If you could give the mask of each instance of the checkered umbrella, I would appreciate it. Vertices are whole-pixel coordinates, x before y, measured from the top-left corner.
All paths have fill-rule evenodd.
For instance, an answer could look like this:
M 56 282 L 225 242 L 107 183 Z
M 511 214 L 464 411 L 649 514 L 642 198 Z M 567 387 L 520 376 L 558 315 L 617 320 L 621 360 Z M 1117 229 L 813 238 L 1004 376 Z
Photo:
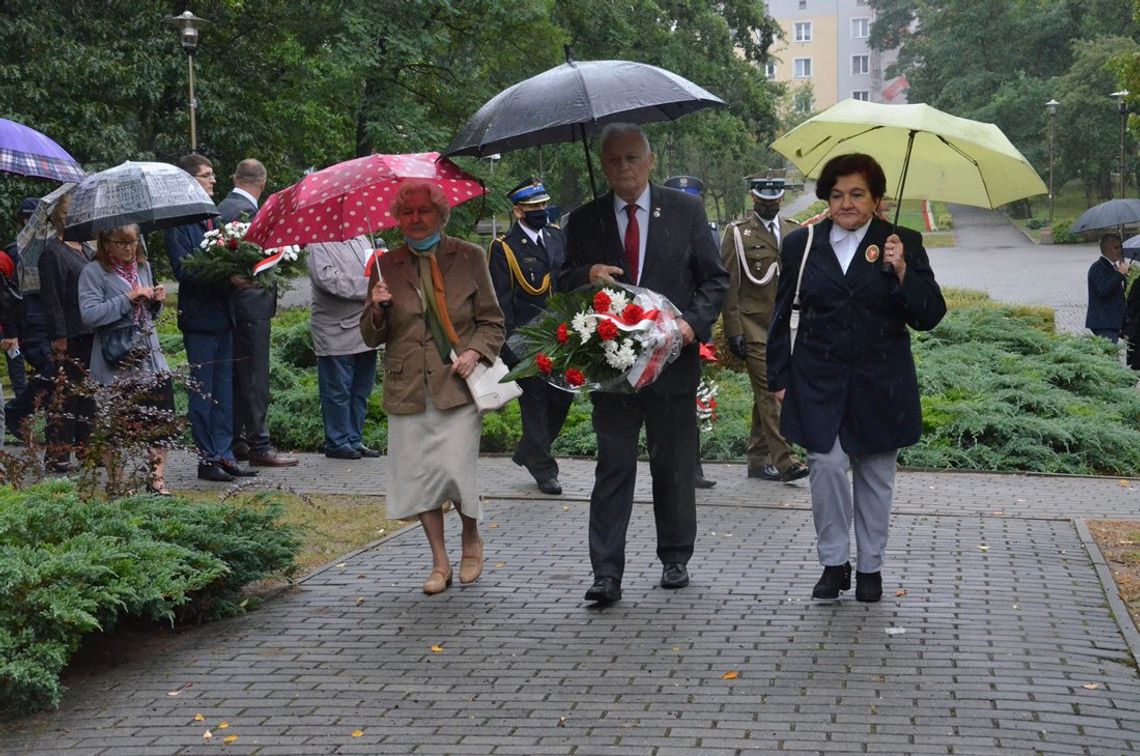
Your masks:
M 165 163 L 128 161 L 120 165 L 88 176 L 74 190 L 66 222 L 65 239 L 80 241 L 94 239 L 99 231 L 134 223 L 139 225 L 144 233 L 217 216 L 219 212 L 207 193 L 190 174 L 175 166 Z
M 64 182 L 81 180 L 85 174 L 78 162 L 53 140 L 42 133 L 16 122 L 0 118 L 0 171 L 20 175 Z
M 407 179 L 423 179 L 437 185 L 442 189 L 452 207 L 484 194 L 486 190 L 477 178 L 465 172 L 449 160 L 441 159 L 438 152 L 399 155 L 373 155 L 339 163 L 306 176 L 296 184 L 270 196 L 253 220 L 244 238 L 266 248 L 319 242 L 342 241 L 396 226 L 397 222 L 389 210 L 398 186 Z

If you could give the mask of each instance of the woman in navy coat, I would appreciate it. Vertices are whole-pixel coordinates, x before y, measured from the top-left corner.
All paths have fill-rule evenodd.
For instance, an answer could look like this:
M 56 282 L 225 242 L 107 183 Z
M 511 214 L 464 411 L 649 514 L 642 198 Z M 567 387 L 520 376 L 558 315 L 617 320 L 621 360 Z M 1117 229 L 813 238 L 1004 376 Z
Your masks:
M 898 449 L 918 441 L 923 427 L 918 387 L 907 327 L 928 331 L 939 322 L 947 310 L 918 233 L 893 226 L 875 215 L 887 187 L 882 168 L 869 155 L 847 154 L 827 162 L 817 183 L 817 196 L 829 202 L 829 218 L 815 226 L 801 282 L 797 284 L 808 238 L 807 227 L 789 234 L 782 245 L 780 279 L 768 343 L 768 383 L 782 404 L 781 433 L 809 451 L 810 483 L 818 556 L 825 571 L 813 591 L 814 598 L 833 599 L 850 587 L 849 534 L 854 519 L 857 551 L 856 599 L 876 602 L 881 596 L 881 567 L 887 539 Z M 793 347 L 789 324 L 798 284 L 800 320 Z

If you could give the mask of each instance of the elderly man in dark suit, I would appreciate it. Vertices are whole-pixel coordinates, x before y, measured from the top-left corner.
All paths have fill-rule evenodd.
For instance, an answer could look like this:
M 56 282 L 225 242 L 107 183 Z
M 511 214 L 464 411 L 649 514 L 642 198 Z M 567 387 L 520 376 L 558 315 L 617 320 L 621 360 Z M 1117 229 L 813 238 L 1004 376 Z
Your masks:
M 279 455 L 271 445 L 267 423 L 269 396 L 269 361 L 271 321 L 276 312 L 277 286 L 264 287 L 244 277 L 236 276 L 232 279 L 231 302 L 235 318 L 234 341 L 234 405 L 233 422 L 234 454 L 239 459 L 248 460 L 250 465 L 276 467 L 297 465 L 299 460 Z M 247 158 L 239 163 L 232 178 L 235 187 L 218 206 L 222 224 L 237 220 L 249 221 L 257 214 L 259 199 L 266 185 L 267 175 L 265 168 L 257 159 Z
M 598 456 L 590 512 L 589 542 L 594 581 L 584 598 L 606 605 L 620 599 L 625 560 L 626 532 L 632 509 L 639 433 L 645 426 L 652 479 L 658 555 L 664 566 L 661 587 L 675 589 L 689 585 L 687 564 L 693 552 L 696 533 L 695 468 L 697 437 L 695 397 L 700 375 L 699 342 L 708 341 L 729 281 L 711 236 L 702 200 L 686 193 L 649 184 L 649 175 L 656 163 L 647 138 L 637 126 L 616 123 L 608 125 L 601 134 L 602 168 L 612 191 L 572 212 L 567 229 L 567 260 L 561 280 L 563 290 L 613 280 L 645 287 L 668 297 L 681 312 L 679 324 L 685 343 L 680 355 L 653 384 L 634 394 L 593 392 L 593 424 L 598 438 Z
M 1091 265 L 1088 274 L 1088 306 L 1085 326 L 1095 334 L 1117 344 L 1125 319 L 1125 287 L 1129 265 L 1124 259 L 1121 238 L 1117 233 L 1103 234 L 1099 242 L 1101 257 Z
M 506 234 L 494 240 L 489 247 L 488 260 L 492 281 L 504 315 L 507 339 L 519 327 L 527 324 L 545 309 L 547 298 L 554 292 L 565 256 L 565 238 L 560 228 L 551 224 L 547 206 L 550 199 L 542 182 L 532 175 L 508 192 L 515 221 Z M 538 376 L 519 380 L 523 393 L 519 401 L 523 433 L 511 460 L 529 470 L 542 494 L 557 495 L 562 493 L 558 464 L 551 454 L 551 447 L 562 427 L 574 396 L 551 385 Z M 513 366 L 518 361 L 508 347 L 504 346 L 503 359 Z

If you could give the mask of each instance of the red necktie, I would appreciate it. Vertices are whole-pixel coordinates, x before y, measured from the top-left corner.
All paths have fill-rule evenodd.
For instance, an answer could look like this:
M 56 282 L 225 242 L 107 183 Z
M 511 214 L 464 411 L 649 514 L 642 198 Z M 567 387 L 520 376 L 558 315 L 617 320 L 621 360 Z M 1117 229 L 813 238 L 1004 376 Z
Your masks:
M 627 212 L 629 219 L 624 239 L 624 246 L 626 261 L 626 273 L 633 284 L 637 284 L 639 271 L 639 254 L 640 250 L 639 229 L 636 213 L 638 206 L 634 204 L 627 204 L 625 208 Z

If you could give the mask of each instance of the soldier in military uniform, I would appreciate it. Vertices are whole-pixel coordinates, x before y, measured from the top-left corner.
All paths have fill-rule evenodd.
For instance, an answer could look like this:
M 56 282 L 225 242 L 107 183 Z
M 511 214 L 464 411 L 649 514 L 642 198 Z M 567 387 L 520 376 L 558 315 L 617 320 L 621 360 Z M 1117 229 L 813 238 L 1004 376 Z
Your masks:
M 550 222 L 548 211 L 549 197 L 542 183 L 531 176 L 507 193 L 513 204 L 512 211 L 515 220 L 507 233 L 492 242 L 489 249 L 490 274 L 504 315 L 507 337 L 542 312 L 565 260 L 565 238 L 560 228 Z M 549 451 L 567 416 L 573 395 L 552 386 L 540 377 L 519 379 L 523 393 L 519 400 L 522 423 L 522 436 L 512 458 L 516 464 L 526 467 L 535 479 L 540 491 L 554 496 L 563 492 L 558 478 L 559 466 Z M 511 366 L 517 364 L 517 357 L 504 345 L 502 358 Z
M 731 353 L 746 361 L 754 395 L 750 440 L 747 452 L 748 476 L 775 481 L 791 481 L 809 475 L 809 467 L 796 457 L 791 445 L 780 433 L 780 406 L 768 389 L 766 352 L 768 331 L 774 307 L 779 274 L 780 244 L 787 234 L 800 226 L 793 221 L 778 216 L 784 189 L 784 179 L 755 179 L 749 182 L 754 208 L 747 218 L 729 225 L 721 246 L 722 260 L 730 275 L 730 285 L 723 310 L 724 330 Z
M 699 197 L 703 193 L 704 185 L 700 179 L 689 176 L 674 176 L 664 180 L 664 187 L 681 190 Z M 707 489 L 716 486 L 716 481 L 706 478 L 703 473 L 703 466 L 700 454 L 699 443 L 697 449 L 695 484 L 697 488 Z M 720 242 L 715 222 L 709 221 L 709 227 L 715 244 L 719 244 Z

